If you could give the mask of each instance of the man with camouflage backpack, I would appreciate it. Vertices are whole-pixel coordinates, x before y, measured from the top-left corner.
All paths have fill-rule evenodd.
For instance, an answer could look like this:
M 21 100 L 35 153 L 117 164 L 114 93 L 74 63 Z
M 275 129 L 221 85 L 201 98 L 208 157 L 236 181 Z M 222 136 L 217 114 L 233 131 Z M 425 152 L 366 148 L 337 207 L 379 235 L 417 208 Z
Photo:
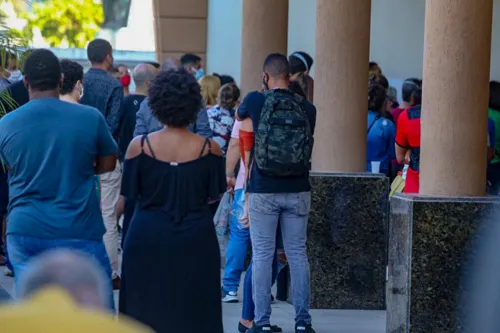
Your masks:
M 253 298 L 255 302 L 255 318 L 253 327 L 248 331 L 252 333 L 271 332 L 270 320 L 271 310 L 271 284 L 272 264 L 275 253 L 275 244 L 278 221 L 280 223 L 285 250 L 291 271 L 292 297 L 296 314 L 295 333 L 314 333 L 309 312 L 310 302 L 310 276 L 308 259 L 306 253 L 306 234 L 310 203 L 309 167 L 313 144 L 313 135 L 316 117 L 316 109 L 310 102 L 288 90 L 290 73 L 287 57 L 281 54 L 271 54 L 266 59 L 264 65 L 263 84 L 266 92 L 253 92 L 248 94 L 239 108 L 237 115 L 240 120 L 251 118 L 255 135 L 254 146 L 251 152 L 248 181 L 250 230 L 253 253 Z

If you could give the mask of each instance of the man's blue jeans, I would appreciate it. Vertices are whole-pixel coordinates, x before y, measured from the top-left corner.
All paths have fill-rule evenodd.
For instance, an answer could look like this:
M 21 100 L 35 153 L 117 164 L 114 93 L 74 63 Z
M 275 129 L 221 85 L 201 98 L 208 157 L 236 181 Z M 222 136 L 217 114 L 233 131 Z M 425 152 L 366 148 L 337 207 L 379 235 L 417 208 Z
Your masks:
M 95 258 L 105 272 L 108 278 L 106 282 L 109 293 L 109 308 L 114 311 L 115 310 L 111 275 L 112 275 L 110 263 L 103 241 L 98 241 L 71 239 L 49 239 L 39 238 L 17 235 L 7 235 L 7 243 L 9 258 L 14 269 L 15 276 L 16 288 L 26 270 L 29 260 L 42 253 L 48 250 L 53 250 L 57 248 L 62 248 L 69 249 L 81 252 Z
M 276 251 L 276 232 L 279 221 L 282 234 L 284 247 L 291 273 L 291 281 L 292 299 L 296 314 L 295 318 L 296 322 L 303 321 L 307 324 L 311 324 L 311 317 L 309 313 L 310 305 L 310 278 L 309 265 L 306 250 L 307 226 L 310 204 L 310 191 L 300 193 L 285 193 L 271 194 L 251 193 L 249 199 L 250 230 L 253 253 L 252 286 L 255 305 L 255 323 L 260 326 L 270 324 L 271 308 L 272 266 Z
M 226 251 L 226 260 L 223 279 L 223 288 L 225 292 L 237 292 L 239 287 L 242 273 L 244 269 L 245 261 L 249 243 L 250 245 L 250 234 L 248 228 L 242 228 L 237 216 L 241 212 L 243 212 L 245 199 L 245 193 L 243 189 L 235 191 L 232 210 L 236 214 L 231 214 L 230 231 L 230 235 L 228 245 Z

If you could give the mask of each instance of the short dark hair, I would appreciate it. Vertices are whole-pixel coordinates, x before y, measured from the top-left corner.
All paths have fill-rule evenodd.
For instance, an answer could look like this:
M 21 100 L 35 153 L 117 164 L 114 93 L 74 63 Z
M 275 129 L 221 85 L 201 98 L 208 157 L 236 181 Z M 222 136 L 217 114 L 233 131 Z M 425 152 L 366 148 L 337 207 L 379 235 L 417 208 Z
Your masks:
M 79 81 L 83 83 L 83 74 L 84 76 L 83 66 L 82 66 L 76 62 L 66 59 L 60 61 L 61 72 L 64 76 L 63 83 L 60 90 L 60 95 L 64 95 L 72 92 L 75 87 L 76 83 Z
M 32 89 L 43 91 L 54 90 L 58 88 L 61 80 L 61 70 L 59 60 L 52 51 L 45 49 L 35 49 L 27 58 L 24 65 L 25 77 Z
M 160 69 L 161 65 L 157 62 L 149 62 L 149 61 L 144 63 L 149 64 L 151 65 L 157 69 Z
M 489 88 L 489 108 L 494 109 L 492 110 L 500 111 L 500 82 L 496 81 L 490 81 Z
M 282 54 L 278 53 L 274 53 L 269 55 L 268 55 L 264 62 L 263 71 L 272 77 L 277 78 L 288 78 L 290 74 L 290 69 L 288 60 L 286 56 Z
M 180 61 L 183 66 L 191 64 L 194 64 L 202 60 L 201 59 L 199 56 L 198 56 L 194 54 L 184 54 L 180 59 Z
M 374 69 L 379 68 L 380 70 L 380 65 L 379 67 L 378 63 L 374 62 L 369 62 L 369 71 L 376 70 Z
M 415 105 L 419 105 L 421 104 L 422 96 L 422 80 L 415 78 L 409 78 L 404 81 L 402 87 L 402 95 L 403 101 L 407 102 L 408 103 L 411 101 L 411 97 L 413 94 L 414 98 L 414 103 Z
M 313 59 L 309 54 L 305 52 L 299 51 L 300 52 L 295 52 L 290 55 L 289 57 L 290 71 L 292 75 L 296 74 L 297 73 L 305 72 L 311 69 L 314 63 Z
M 152 82 L 149 91 L 148 99 L 152 113 L 161 123 L 170 127 L 187 127 L 196 120 L 202 104 L 202 99 L 199 85 L 195 78 L 184 69 L 173 70 L 161 72 Z
M 88 60 L 93 64 L 102 64 L 105 60 L 107 56 L 112 54 L 112 48 L 111 44 L 107 41 L 103 39 L 95 39 L 89 43 L 87 47 L 87 52 Z
M 378 112 L 382 112 L 384 110 L 382 110 L 387 100 L 387 90 L 382 85 L 375 83 L 369 85 L 368 98 L 368 109 L 374 111 Z
M 213 73 L 213 77 L 214 76 L 218 77 L 221 83 L 221 86 L 225 86 L 223 85 L 230 83 L 235 83 L 235 81 L 233 77 L 229 75 L 221 75 L 217 73 Z

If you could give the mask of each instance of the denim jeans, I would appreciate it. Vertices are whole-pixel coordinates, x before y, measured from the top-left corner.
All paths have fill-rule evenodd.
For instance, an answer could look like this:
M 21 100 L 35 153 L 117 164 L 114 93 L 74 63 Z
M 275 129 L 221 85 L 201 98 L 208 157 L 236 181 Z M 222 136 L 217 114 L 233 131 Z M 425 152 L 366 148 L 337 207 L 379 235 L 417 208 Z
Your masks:
M 29 260 L 42 253 L 48 250 L 53 250 L 57 248 L 64 248 L 79 251 L 96 259 L 109 278 L 106 282 L 109 292 L 109 307 L 113 312 L 115 309 L 112 284 L 111 281 L 111 268 L 109 258 L 106 251 L 105 246 L 103 241 L 98 241 L 71 239 L 47 239 L 16 235 L 7 235 L 7 243 L 9 258 L 14 269 L 16 286 L 17 287 L 19 282 L 26 270 Z
M 300 193 L 285 193 L 271 194 L 251 193 L 249 199 L 250 231 L 252 243 L 253 255 L 252 281 L 253 297 L 255 304 L 255 324 L 260 325 L 270 324 L 271 306 L 272 265 L 276 249 L 276 231 L 279 221 L 281 228 L 284 247 L 291 273 L 291 292 L 296 315 L 295 318 L 296 322 L 303 321 L 307 324 L 311 324 L 311 318 L 309 313 L 310 305 L 310 279 L 309 264 L 306 252 L 307 224 L 310 207 L 310 191 Z
M 223 288 L 225 292 L 237 292 L 239 287 L 242 271 L 243 273 L 249 242 L 250 244 L 250 234 L 248 228 L 242 228 L 237 216 L 239 212 L 243 212 L 245 200 L 245 193 L 243 189 L 235 191 L 232 210 L 236 214 L 231 214 L 230 229 L 230 235 L 228 245 L 226 251 L 226 260 L 223 279 Z

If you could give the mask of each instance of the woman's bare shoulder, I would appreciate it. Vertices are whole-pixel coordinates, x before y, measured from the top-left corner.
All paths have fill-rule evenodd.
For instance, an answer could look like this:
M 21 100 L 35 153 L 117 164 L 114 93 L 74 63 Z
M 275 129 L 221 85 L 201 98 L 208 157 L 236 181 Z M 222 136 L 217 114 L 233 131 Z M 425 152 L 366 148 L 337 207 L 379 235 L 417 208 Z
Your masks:
M 136 157 L 140 155 L 142 151 L 142 145 L 141 140 L 142 142 L 142 136 L 136 136 L 130 143 L 127 149 L 126 155 L 125 158 L 127 159 L 131 159 Z

